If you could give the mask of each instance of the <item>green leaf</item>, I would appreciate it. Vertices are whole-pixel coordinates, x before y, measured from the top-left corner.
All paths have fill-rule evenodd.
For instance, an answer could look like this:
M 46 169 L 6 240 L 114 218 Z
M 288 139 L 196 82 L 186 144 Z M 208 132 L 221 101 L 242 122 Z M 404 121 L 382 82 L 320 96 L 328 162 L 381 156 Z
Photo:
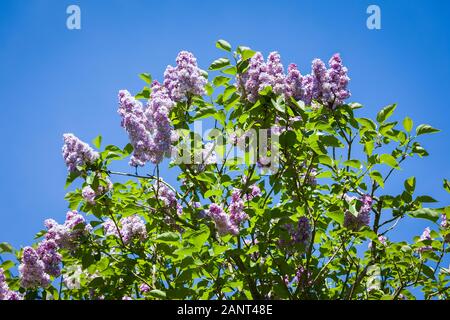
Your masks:
M 403 121 L 403 126 L 407 132 L 411 132 L 413 125 L 413 120 L 411 118 L 407 117 L 405 117 Z
M 426 195 L 422 195 L 424 196 L 418 196 L 416 199 L 416 201 L 418 201 L 422 203 L 434 203 L 438 201 L 436 200 L 430 196 Z
M 102 140 L 102 136 L 100 135 L 98 136 L 92 140 L 93 145 L 98 149 L 100 148 Z
M 11 253 L 13 252 L 13 248 L 9 243 L 3 242 L 1 243 L 0 244 L 0 253 Z
M 385 107 L 379 112 L 378 113 L 376 118 L 379 123 L 382 123 L 392 115 L 397 105 L 396 104 L 392 104 Z
M 222 76 L 218 76 L 214 78 L 213 82 L 214 86 L 218 87 L 222 85 L 227 84 L 230 80 L 230 78 L 228 77 Z
M 220 58 L 218 59 L 217 59 L 210 65 L 209 70 L 218 70 L 223 68 L 226 66 L 230 65 L 230 63 L 229 59 L 225 58 Z
M 318 158 L 318 162 L 327 166 L 332 167 L 334 164 L 333 159 L 326 155 L 319 155 Z
M 239 46 L 237 49 L 237 53 L 241 55 L 241 59 L 244 61 L 252 57 L 255 53 L 256 52 L 252 50 L 248 47 L 243 46 Z
M 343 225 L 344 221 L 344 216 L 343 212 L 339 211 L 334 211 L 332 212 L 327 212 L 326 215 L 330 218 L 335 221 L 340 225 Z
M 361 124 L 364 127 L 374 130 L 376 129 L 376 125 L 371 119 L 365 118 L 355 118 L 357 122 Z
M 148 293 L 149 295 L 154 297 L 156 298 L 165 299 L 166 297 L 166 293 L 160 290 L 156 289 L 155 289 L 153 290 L 152 290 Z
M 400 169 L 400 167 L 396 160 L 392 155 L 388 154 L 382 154 L 380 157 L 380 162 L 384 164 L 386 164 L 393 168 L 398 169 Z
M 435 222 L 439 219 L 439 215 L 438 212 L 432 209 L 428 208 L 423 208 L 416 210 L 409 213 L 410 216 L 416 218 L 426 219 Z
M 420 124 L 416 129 L 416 133 L 417 137 L 418 135 L 434 133 L 441 131 L 438 129 L 434 128 L 431 126 L 427 124 Z
M 198 230 L 190 232 L 186 232 L 183 236 L 184 240 L 185 239 L 198 248 L 204 245 L 205 242 L 208 238 L 210 233 L 210 229 L 205 225 L 199 230 Z
M 231 51 L 231 47 L 230 43 L 229 43 L 225 40 L 221 39 L 216 42 L 216 47 L 225 51 L 231 52 L 229 51 Z
M 148 73 L 141 73 L 139 76 L 140 78 L 148 84 L 151 85 L 152 81 L 152 78 L 150 74 Z
M 10 260 L 8 260 L 4 261 L 1 265 L 1 267 L 3 270 L 7 270 L 15 266 L 14 262 Z
M 360 169 L 361 167 L 361 162 L 358 160 L 346 160 L 348 161 L 344 161 L 342 164 L 345 166 L 354 167 L 352 168 Z
M 443 186 L 445 190 L 449 193 L 450 193 L 450 181 L 449 181 L 446 179 L 444 179 L 443 182 Z
M 376 182 L 383 188 L 384 188 L 384 183 L 383 178 L 380 172 L 376 171 L 372 171 L 371 173 L 370 171 L 370 177 Z
M 413 176 L 405 180 L 404 184 L 405 188 L 410 194 L 414 193 L 415 188 L 416 184 L 416 178 Z
M 150 88 L 148 87 L 144 87 L 141 92 L 137 93 L 135 96 L 136 99 L 149 99 L 150 97 Z
M 166 232 L 157 236 L 156 241 L 169 242 L 175 242 L 179 240 L 180 238 L 178 233 L 172 232 Z

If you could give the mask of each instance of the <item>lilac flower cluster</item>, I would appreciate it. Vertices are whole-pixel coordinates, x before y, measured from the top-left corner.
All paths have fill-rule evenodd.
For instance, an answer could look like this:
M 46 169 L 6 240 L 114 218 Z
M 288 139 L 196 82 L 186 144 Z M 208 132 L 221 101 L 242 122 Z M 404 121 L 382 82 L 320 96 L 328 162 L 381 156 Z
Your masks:
M 101 185 L 98 186 L 96 192 L 90 185 L 83 187 L 82 192 L 82 196 L 83 198 L 88 204 L 95 205 L 96 201 L 95 202 L 95 197 L 102 195 L 107 192 L 111 191 L 113 187 L 113 185 L 111 181 L 110 181 L 108 177 L 105 178 L 106 183 L 106 187 Z
M 64 144 L 62 150 L 62 154 L 67 167 L 70 172 L 76 172 L 78 171 L 77 167 L 86 165 L 92 163 L 99 158 L 99 154 L 95 151 L 86 143 L 82 141 L 74 135 L 69 133 L 63 135 L 64 140 Z
M 28 288 L 47 287 L 50 283 L 50 276 L 58 277 L 61 272 L 60 266 L 62 259 L 62 255 L 57 251 L 61 248 L 66 249 L 73 249 L 76 240 L 83 234 L 90 231 L 93 228 L 88 224 L 86 224 L 84 217 L 79 214 L 75 211 L 69 211 L 66 215 L 66 222 L 62 225 L 58 224 L 54 219 L 47 219 L 44 223 L 48 230 L 45 235 L 45 239 L 39 243 L 36 250 L 31 247 L 24 247 L 22 258 L 19 268 L 20 278 L 22 287 Z M 84 225 L 84 228 L 78 228 L 79 225 Z
M 244 195 L 245 200 L 247 201 L 251 201 L 255 198 L 261 196 L 261 191 L 258 185 L 254 184 L 249 187 L 250 189 L 248 193 Z
M 284 226 L 287 231 L 289 235 L 289 239 L 285 240 L 286 239 L 280 239 L 279 244 L 284 247 L 291 247 L 296 244 L 300 244 L 306 246 L 307 246 L 311 239 L 311 226 L 308 218 L 302 215 L 299 219 L 296 227 L 291 224 L 287 224 Z
M 432 240 L 431 233 L 431 231 L 429 227 L 426 227 L 420 237 L 420 241 L 428 240 Z M 428 245 L 424 246 L 423 246 L 418 249 L 419 252 L 423 252 L 432 250 L 432 246 Z
M 45 236 L 46 240 L 54 240 L 56 244 L 59 248 L 68 249 L 73 249 L 74 244 L 77 239 L 84 234 L 90 231 L 92 227 L 88 224 L 86 222 L 83 216 L 76 211 L 68 211 L 66 215 L 66 219 L 63 225 L 59 224 L 53 219 L 47 219 L 44 223 L 48 230 Z M 79 225 L 84 225 L 84 228 L 76 227 Z
M 46 267 L 43 261 L 39 258 L 39 254 L 31 247 L 25 247 L 23 251 L 21 262 L 19 266 L 20 281 L 22 288 L 28 288 L 47 287 L 50 283 L 50 279 L 49 275 L 45 271 Z
M 306 286 L 312 285 L 313 281 L 312 277 L 312 273 L 313 272 L 309 271 L 306 273 L 305 267 L 301 266 L 297 269 L 296 274 L 293 280 L 295 282 L 302 285 L 308 285 Z
M 145 112 L 147 118 L 149 123 L 149 129 L 151 136 L 151 143 L 148 147 L 149 151 L 150 161 L 155 164 L 160 163 L 165 156 L 170 156 L 172 149 L 171 145 L 174 140 L 176 140 L 176 135 L 172 128 L 169 116 L 170 110 L 174 107 L 174 102 L 170 99 L 168 91 L 165 87 L 161 86 L 156 80 L 152 85 L 152 93 Z
M 450 227 L 450 223 L 448 222 L 446 214 L 442 214 L 441 216 L 441 220 L 440 224 L 441 228 L 445 229 L 449 227 Z
M 372 206 L 373 199 L 368 195 L 363 195 L 359 201 L 361 202 L 361 206 L 357 216 L 353 215 L 350 211 L 346 211 L 344 218 L 344 227 L 353 231 L 357 231 L 363 227 L 369 225 L 370 221 L 370 213 Z M 347 198 L 351 200 L 348 196 Z
M 121 126 L 127 131 L 129 138 L 134 150 L 130 161 L 130 165 L 135 166 L 142 166 L 149 160 L 149 156 L 147 154 L 147 147 L 151 144 L 150 137 L 148 130 L 149 124 L 144 112 L 142 104 L 137 100 L 126 90 L 120 90 L 118 95 L 119 103 L 118 112 L 122 119 L 121 122 Z
M 231 224 L 237 229 L 238 229 L 241 223 L 248 219 L 248 215 L 244 212 L 244 201 L 241 197 L 241 193 L 242 193 L 240 189 L 234 188 L 233 192 L 232 193 L 229 207 L 230 219 Z
M 155 164 L 159 163 L 163 160 L 164 156 L 169 156 L 172 149 L 171 144 L 176 137 L 170 122 L 169 114 L 175 103 L 169 98 L 168 91 L 156 81 L 152 85 L 152 93 L 145 110 L 140 102 L 133 97 L 128 91 L 122 89 L 119 93 L 119 107 L 118 112 L 122 118 L 121 125 L 127 131 L 134 150 L 130 161 L 130 165 L 135 166 L 143 166 L 149 161 Z
M 257 52 L 249 61 L 249 66 L 246 72 L 237 76 L 236 86 L 249 102 L 254 103 L 258 98 L 260 92 L 267 86 L 271 86 L 274 93 L 278 95 L 283 94 L 288 99 L 302 100 L 305 104 L 310 105 L 314 99 L 328 106 L 334 107 L 343 103 L 346 99 L 350 97 L 350 93 L 347 87 L 349 82 L 348 71 L 346 67 L 342 65 L 342 60 L 339 54 L 333 55 L 329 61 L 329 68 L 326 67 L 324 62 L 319 59 L 313 60 L 311 73 L 303 76 L 300 72 L 295 64 L 289 64 L 287 75 L 284 75 L 283 68 L 279 54 L 275 52 L 270 53 L 266 63 L 261 53 Z
M 285 89 L 285 79 L 284 72 L 280 57 L 277 52 L 271 52 L 266 63 L 264 60 L 263 56 L 260 52 L 256 52 L 249 62 L 249 66 L 246 72 L 238 76 L 236 85 L 237 87 L 250 103 L 254 103 L 258 98 L 260 92 L 268 86 L 271 86 L 273 91 L 277 94 L 281 94 Z
M 104 231 L 106 236 L 111 235 L 118 237 L 122 237 L 124 244 L 129 244 L 132 240 L 137 239 L 143 241 L 148 237 L 144 221 L 140 217 L 136 215 L 125 217 L 120 219 L 119 224 L 120 226 L 118 230 L 113 220 L 109 219 L 104 222 L 103 225 Z
M 62 258 L 61 254 L 58 253 L 58 246 L 54 240 L 43 240 L 39 245 L 36 251 L 39 257 L 39 259 L 43 262 L 44 266 L 44 271 L 48 274 L 56 277 L 60 275 L 60 265 Z
M 212 203 L 209 208 L 208 213 L 209 216 L 214 220 L 218 233 L 222 236 L 227 234 L 231 234 L 236 235 L 239 233 L 239 229 L 231 222 L 230 217 L 223 209 L 222 207 L 214 203 Z
M 124 243 L 126 244 L 130 243 L 133 239 L 138 239 L 142 241 L 147 238 L 147 233 L 146 229 L 145 224 L 140 217 L 136 215 L 131 216 L 120 219 L 120 223 L 122 227 L 120 231 L 122 235 Z
M 144 293 L 148 293 L 151 289 L 150 286 L 144 283 L 139 286 L 139 290 L 140 292 L 146 294 Z
M 0 267 L 0 300 L 23 300 L 23 299 L 22 295 L 16 292 L 11 290 L 6 282 L 6 278 L 4 274 L 4 270 Z
M 156 182 L 154 187 L 157 192 L 157 198 L 163 203 L 165 207 L 177 210 L 177 214 L 180 215 L 182 214 L 182 207 L 177 200 L 175 192 L 171 189 L 165 184 Z
M 205 86 L 207 82 L 206 78 L 202 75 L 202 71 L 198 68 L 197 61 L 193 54 L 186 51 L 181 51 L 176 58 L 177 67 L 168 66 L 164 73 L 164 80 L 163 85 L 168 90 L 170 98 L 174 101 L 178 102 L 186 100 L 191 95 L 201 96 L 205 94 Z

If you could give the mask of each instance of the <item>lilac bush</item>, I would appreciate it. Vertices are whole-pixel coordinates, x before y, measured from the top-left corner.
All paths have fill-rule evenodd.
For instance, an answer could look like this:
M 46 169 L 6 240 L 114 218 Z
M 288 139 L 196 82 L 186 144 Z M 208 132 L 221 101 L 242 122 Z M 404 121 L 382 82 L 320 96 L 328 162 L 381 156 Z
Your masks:
M 313 59 L 310 70 L 300 70 L 295 63 L 284 64 L 278 52 L 270 52 L 265 60 L 262 53 L 243 46 L 233 49 L 228 42 L 221 40 L 215 45 L 227 55 L 214 60 L 204 72 L 193 54 L 183 50 L 176 58 L 176 65 L 167 67 L 161 82 L 153 81 L 148 73 L 140 76 L 146 83 L 142 91 L 134 94 L 125 89 L 118 92 L 118 120 L 129 140 L 126 146 L 102 145 L 101 135 L 92 140 L 92 146 L 71 134 L 64 134 L 63 158 L 68 170 L 66 186 L 71 188 L 65 197 L 69 209 L 62 225 L 51 218 L 44 221 L 45 228 L 36 235 L 36 243 L 17 250 L 5 243 L 0 243 L 0 257 L 10 258 L 0 265 L 0 300 L 41 299 L 103 299 L 126 300 L 155 299 L 400 299 L 449 299 L 450 270 L 442 266 L 449 252 L 450 232 L 450 206 L 415 191 L 416 179 L 412 176 L 394 189 L 384 189 L 404 161 L 429 155 L 419 140 L 422 135 L 440 131 L 426 124 L 416 126 L 408 116 L 400 122 L 394 119 L 395 104 L 385 106 L 373 120 L 360 115 L 362 105 L 350 102 L 350 73 L 339 54 L 334 54 L 326 64 L 320 59 Z M 425 219 L 431 225 L 413 239 L 394 237 L 398 224 L 414 223 L 414 219 Z M 201 120 L 213 129 L 201 136 L 196 129 Z M 113 170 L 124 160 L 134 167 L 125 172 Z M 443 187 L 450 193 L 450 182 L 444 179 Z M 391 194 L 385 190 L 400 190 Z

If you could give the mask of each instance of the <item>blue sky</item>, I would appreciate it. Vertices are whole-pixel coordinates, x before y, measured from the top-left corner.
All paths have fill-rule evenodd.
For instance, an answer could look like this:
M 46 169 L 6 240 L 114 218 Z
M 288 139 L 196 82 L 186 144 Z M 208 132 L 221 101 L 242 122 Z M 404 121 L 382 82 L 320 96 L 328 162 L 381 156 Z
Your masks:
M 440 134 L 425 136 L 420 140 L 430 153 L 430 158 L 407 160 L 401 172 L 397 172 L 386 191 L 396 193 L 401 191 L 403 180 L 412 175 L 417 176 L 417 194 L 428 194 L 448 205 L 450 198 L 441 187 L 443 177 L 450 178 L 449 160 L 450 152 L 450 112 L 448 94 L 450 90 L 450 24 L 448 17 L 450 1 L 356 1 L 319 0 L 311 1 L 183 1 L 123 1 L 3 0 L 0 5 L 0 84 L 2 119 L 0 130 L 1 157 L 0 204 L 0 242 L 7 241 L 18 247 L 31 244 L 35 233 L 43 228 L 43 220 L 51 216 L 61 222 L 68 208 L 64 200 L 66 171 L 61 155 L 62 133 L 72 132 L 88 142 L 98 134 L 103 134 L 104 143 L 125 146 L 128 137 L 120 126 L 116 100 L 118 90 L 126 88 L 135 93 L 144 85 L 137 75 L 142 72 L 149 72 L 159 80 L 166 66 L 174 63 L 175 56 L 181 50 L 193 51 L 203 69 L 222 54 L 213 45 L 218 38 L 226 39 L 234 45 L 242 44 L 264 52 L 279 51 L 285 65 L 295 61 L 303 72 L 309 72 L 311 59 L 318 57 L 327 60 L 335 52 L 340 52 L 350 71 L 352 99 L 365 105 L 364 115 L 373 117 L 381 107 L 394 102 L 398 103 L 395 119 L 402 120 L 407 114 L 417 123 L 428 123 L 443 130 Z M 430 223 L 410 220 L 400 223 L 400 233 L 394 239 L 410 239 Z M 82 30 L 66 29 L 66 7 L 75 3 L 81 7 Z M 372 3 L 381 7 L 382 30 L 369 30 L 366 26 L 366 9 Z M 174 175 L 163 169 L 166 180 L 174 181 Z

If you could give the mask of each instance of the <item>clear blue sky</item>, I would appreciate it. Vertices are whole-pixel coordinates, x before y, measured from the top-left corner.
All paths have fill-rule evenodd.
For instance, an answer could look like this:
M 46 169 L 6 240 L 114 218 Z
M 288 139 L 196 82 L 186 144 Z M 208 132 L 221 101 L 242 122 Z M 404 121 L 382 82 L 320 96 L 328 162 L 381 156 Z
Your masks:
M 365 114 L 373 117 L 381 107 L 394 102 L 399 103 L 395 119 L 402 120 L 407 114 L 417 123 L 428 123 L 443 130 L 440 134 L 423 137 L 423 144 L 431 154 L 428 158 L 406 162 L 402 171 L 397 173 L 388 191 L 399 192 L 406 177 L 417 176 L 417 194 L 429 194 L 446 204 L 450 204 L 450 197 L 441 188 L 443 177 L 450 178 L 450 110 L 448 94 L 450 90 L 449 66 L 450 48 L 450 1 L 362 1 L 317 0 L 313 1 L 175 1 L 99 0 L 95 1 L 35 0 L 31 1 L 3 0 L 0 5 L 0 84 L 2 119 L 0 130 L 1 155 L 0 160 L 0 241 L 7 241 L 18 247 L 30 244 L 35 233 L 40 230 L 44 219 L 52 217 L 61 222 L 67 209 L 64 199 L 66 170 L 61 156 L 62 134 L 70 131 L 87 141 L 102 133 L 105 143 L 125 146 L 128 137 L 119 124 L 116 99 L 118 90 L 126 88 L 135 93 L 144 84 L 136 75 L 147 71 L 160 80 L 166 65 L 174 63 L 175 56 L 181 49 L 192 51 L 204 69 L 222 53 L 213 46 L 217 39 L 226 39 L 234 45 L 243 44 L 264 52 L 279 50 L 285 65 L 295 61 L 303 72 L 309 71 L 311 59 L 318 57 L 327 60 L 335 52 L 340 52 L 350 71 L 352 99 L 366 105 Z M 72 3 L 81 7 L 82 29 L 71 31 L 66 28 L 66 9 Z M 382 30 L 366 29 L 366 9 L 370 3 L 381 7 Z M 400 225 L 402 231 L 395 239 L 411 239 L 412 235 L 418 234 L 430 223 L 419 221 Z M 164 170 L 163 174 L 170 182 L 175 178 Z

